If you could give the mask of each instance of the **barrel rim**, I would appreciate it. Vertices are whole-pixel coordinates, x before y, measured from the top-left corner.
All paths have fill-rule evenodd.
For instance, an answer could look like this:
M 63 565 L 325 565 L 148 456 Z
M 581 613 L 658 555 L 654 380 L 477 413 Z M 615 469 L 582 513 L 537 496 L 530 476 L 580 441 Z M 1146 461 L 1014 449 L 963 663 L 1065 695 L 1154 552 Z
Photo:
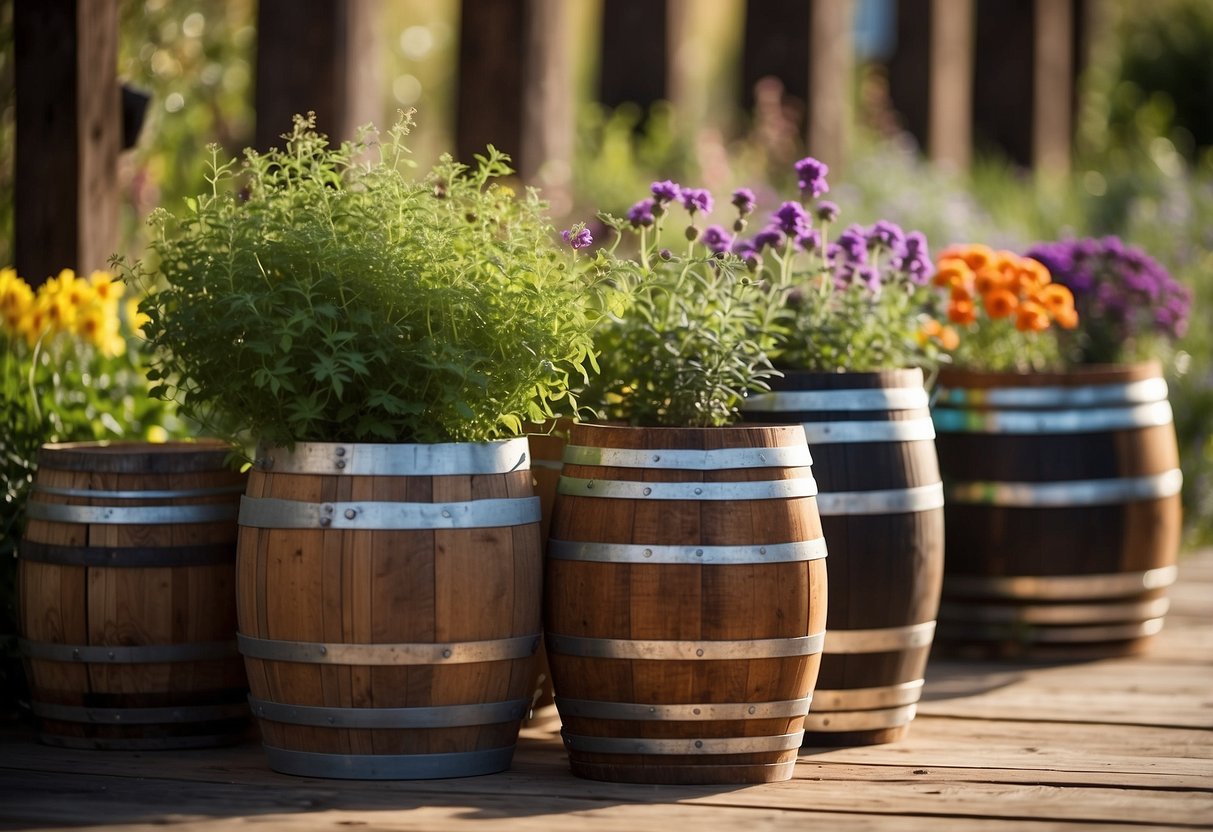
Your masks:
M 996 387 L 1078 386 L 1087 384 L 1125 382 L 1163 376 L 1163 369 L 1160 361 L 1151 359 L 1146 361 L 1081 365 L 1061 370 L 1039 371 L 993 371 L 951 366 L 941 367 L 936 382 L 938 386 L 979 388 Z
M 111 440 L 45 443 L 38 450 L 38 469 L 64 470 L 76 472 L 130 474 L 174 474 L 231 471 L 234 475 L 239 472 L 229 463 L 240 450 L 221 439 L 201 438 L 196 440 L 177 440 L 163 443 L 135 440 Z

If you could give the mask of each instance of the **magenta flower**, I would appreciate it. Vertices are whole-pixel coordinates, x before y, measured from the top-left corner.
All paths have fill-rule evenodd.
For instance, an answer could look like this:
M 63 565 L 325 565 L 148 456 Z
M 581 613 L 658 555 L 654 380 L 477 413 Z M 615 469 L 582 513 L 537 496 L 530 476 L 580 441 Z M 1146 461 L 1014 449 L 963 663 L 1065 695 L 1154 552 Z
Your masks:
M 632 206 L 627 213 L 627 218 L 633 227 L 652 226 L 655 220 L 653 210 L 655 204 L 653 199 L 644 199 Z
M 697 212 L 701 212 L 705 214 L 710 213 L 714 204 L 713 199 L 709 191 L 705 189 L 683 188 L 681 194 L 681 199 L 683 204 L 687 211 L 693 215 Z
M 682 194 L 682 187 L 670 180 L 652 182 L 650 190 L 653 196 L 659 204 L 663 204 L 679 200 Z
M 802 193 L 814 198 L 830 191 L 826 178 L 830 169 L 826 164 L 812 157 L 805 157 L 795 163 L 794 168 L 798 178 L 798 184 Z
M 701 240 L 712 252 L 718 254 L 729 250 L 733 240 L 723 227 L 719 225 L 711 225 L 704 230 Z
M 737 208 L 741 216 L 745 216 L 753 212 L 756 205 L 756 198 L 752 190 L 748 188 L 739 188 L 733 192 L 732 197 L 731 204 Z
M 577 227 L 562 231 L 561 235 L 565 243 L 569 245 L 575 250 L 587 248 L 594 242 L 590 230 L 586 227 L 582 226 L 578 229 Z

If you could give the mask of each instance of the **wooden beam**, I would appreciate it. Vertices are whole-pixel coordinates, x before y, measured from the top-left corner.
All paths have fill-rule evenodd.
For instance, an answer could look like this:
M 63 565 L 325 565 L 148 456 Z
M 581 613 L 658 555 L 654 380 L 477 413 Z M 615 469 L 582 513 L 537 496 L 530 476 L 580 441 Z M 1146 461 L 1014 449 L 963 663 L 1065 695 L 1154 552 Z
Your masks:
M 571 209 L 571 191 L 575 117 L 574 112 L 573 73 L 570 60 L 571 8 L 567 0 L 529 0 L 525 18 L 526 47 L 523 59 L 522 95 L 521 99 L 522 121 L 516 168 L 523 181 L 541 187 L 555 214 L 562 214 Z
M 969 168 L 972 152 L 972 108 L 974 53 L 974 0 L 930 0 L 929 25 L 930 29 L 927 148 L 931 160 L 940 165 L 961 170 Z
M 807 150 L 810 154 L 836 168 L 845 166 L 850 132 L 854 58 L 853 49 L 853 0 L 812 0 L 810 10 L 808 89 Z
M 36 286 L 65 267 L 84 272 L 105 267 L 116 247 L 118 206 L 117 163 L 122 134 L 120 93 L 117 81 L 118 0 L 45 0 L 13 4 L 16 103 L 15 214 L 15 267 L 24 278 Z
M 1035 0 L 1032 132 L 1032 161 L 1037 172 L 1048 175 L 1066 173 L 1070 170 L 1074 95 L 1074 11 L 1071 3 L 1058 0 Z

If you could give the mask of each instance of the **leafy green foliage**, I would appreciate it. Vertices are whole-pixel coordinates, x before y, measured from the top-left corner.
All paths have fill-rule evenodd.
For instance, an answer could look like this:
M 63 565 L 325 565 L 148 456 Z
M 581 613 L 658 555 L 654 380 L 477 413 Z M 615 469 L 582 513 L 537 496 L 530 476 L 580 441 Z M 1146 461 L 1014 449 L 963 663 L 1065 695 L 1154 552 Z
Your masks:
M 142 307 L 151 320 L 145 329 L 158 354 L 151 375 L 157 395 L 179 401 L 183 411 L 228 437 L 252 436 L 272 442 L 323 441 L 482 441 L 518 432 L 524 420 L 540 421 L 568 406 L 570 378 L 583 378 L 591 358 L 597 284 L 569 266 L 543 215 L 544 205 L 532 190 L 521 199 L 495 180 L 509 173 L 508 158 L 491 147 L 472 170 L 446 157 L 423 179 L 405 177 L 407 115 L 372 147 L 360 140 L 331 147 L 310 118 L 298 117 L 284 149 L 261 154 L 247 150 L 242 173 L 212 150 L 211 192 L 188 201 L 188 213 L 178 219 L 160 211 L 151 218 L 157 233 L 149 263 L 124 266 L 152 288 Z

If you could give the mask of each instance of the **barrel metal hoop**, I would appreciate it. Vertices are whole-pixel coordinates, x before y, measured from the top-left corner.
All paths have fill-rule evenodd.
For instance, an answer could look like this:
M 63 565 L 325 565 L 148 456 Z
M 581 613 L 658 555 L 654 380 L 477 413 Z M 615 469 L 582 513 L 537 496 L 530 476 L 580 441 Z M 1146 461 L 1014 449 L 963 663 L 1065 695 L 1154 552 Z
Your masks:
M 887 709 L 828 712 L 812 712 L 805 718 L 805 732 L 843 732 L 869 730 L 877 730 L 900 727 L 910 723 L 916 714 L 917 703 Z
M 991 605 L 986 602 L 966 602 L 946 601 L 940 607 L 940 616 L 950 621 L 975 621 L 991 623 L 1021 623 L 1043 625 L 1078 625 L 1118 623 L 1164 617 L 1170 607 L 1170 598 L 1160 597 L 1136 602 L 1112 603 L 1104 601 L 1041 605 Z
M 1172 469 L 1161 474 L 1125 478 L 1047 482 L 959 482 L 950 484 L 947 490 L 947 498 L 950 502 L 1011 507 L 1058 507 L 1112 505 L 1120 503 L 1168 498 L 1179 494 L 1182 489 L 1183 477 L 1181 469 Z
M 547 633 L 545 639 L 549 653 L 595 658 L 653 660 L 730 660 L 775 658 L 811 655 L 822 652 L 825 632 L 800 637 L 741 640 L 649 640 L 609 639 L 569 636 Z
M 1086 601 L 1101 599 L 1129 597 L 1142 592 L 1166 588 L 1174 583 L 1179 572 L 1176 564 L 1139 572 L 1081 575 L 1037 576 L 989 576 L 945 575 L 943 585 L 943 596 L 949 600 L 960 598 L 1009 599 L 1049 601 L 1069 600 Z
M 901 489 L 846 492 L 824 492 L 817 495 L 818 511 L 821 516 L 840 516 L 909 513 L 921 512 L 943 508 L 945 501 L 942 481 L 930 484 Z
M 643 721 L 706 721 L 781 718 L 794 718 L 804 716 L 809 710 L 811 697 L 783 701 L 739 703 L 648 704 L 568 699 L 556 695 L 555 702 L 562 719 L 571 717 L 616 720 Z
M 138 547 L 69 546 L 26 540 L 18 544 L 19 559 L 31 562 L 76 566 L 114 568 L 158 568 L 234 564 L 236 559 L 236 542 L 180 546 L 174 545 Z
M 286 749 L 265 745 L 264 749 L 269 766 L 276 771 L 301 776 L 325 778 L 381 780 L 396 779 L 439 779 L 490 774 L 509 769 L 515 746 L 472 751 L 428 754 L 384 755 L 330 754 Z
M 80 645 L 50 643 L 20 638 L 18 642 L 19 649 L 28 659 L 62 662 L 116 664 L 150 664 L 220 660 L 239 655 L 234 641 L 223 641 L 128 646 Z
M 40 717 L 51 720 L 79 723 L 121 725 L 139 725 L 206 722 L 245 718 L 249 716 L 248 706 L 243 702 L 215 705 L 134 708 L 113 708 L 81 707 L 34 701 L 30 705 L 33 713 Z
M 227 521 L 235 519 L 238 511 L 233 503 L 119 507 L 111 506 L 86 506 L 46 503 L 31 499 L 26 506 L 26 512 L 29 519 L 81 524 L 142 525 L 165 525 L 178 523 L 195 524 Z
M 502 498 L 440 503 L 382 502 L 340 502 L 318 503 L 272 498 L 257 498 L 245 496 L 241 499 L 239 523 L 247 527 L 285 529 L 402 530 L 437 529 L 460 529 L 516 526 L 539 522 L 541 515 L 539 497 Z
M 297 443 L 293 449 L 277 446 L 259 448 L 255 465 L 260 470 L 277 473 L 361 476 L 435 476 L 501 474 L 527 469 L 531 451 L 526 436 L 493 442 L 479 443 L 391 444 L 387 443 Z
M 525 716 L 530 703 L 529 699 L 473 704 L 425 707 L 373 708 L 352 707 L 348 708 L 326 707 L 280 703 L 248 696 L 249 706 L 258 718 L 280 723 L 347 729 L 379 728 L 396 729 L 439 728 L 484 725 L 519 721 Z
M 1134 640 L 1155 635 L 1163 629 L 1164 618 L 1156 618 L 1144 621 L 1110 625 L 1084 626 L 1045 626 L 1021 624 L 976 624 L 972 622 L 941 622 L 940 642 L 1005 641 L 1040 644 L 1075 644 Z
M 1165 379 L 1157 377 L 1126 383 L 1098 384 L 1069 387 L 1062 386 L 981 388 L 939 388 L 936 400 L 937 404 L 1024 408 L 1072 407 L 1088 407 L 1105 405 L 1150 403 L 1168 399 L 1168 388 Z
M 706 471 L 782 467 L 790 468 L 811 466 L 813 461 L 807 445 L 798 445 L 756 448 L 732 448 L 709 450 L 667 449 L 625 449 L 570 445 L 565 448 L 563 459 L 565 464 L 626 468 L 687 470 Z
M 898 707 L 914 704 L 919 701 L 924 684 L 923 678 L 911 681 L 887 686 L 829 690 L 818 689 L 814 691 L 814 702 L 813 713 L 855 710 L 869 710 Z
M 1011 410 L 977 411 L 937 407 L 932 413 L 938 433 L 1044 434 L 1092 433 L 1116 430 L 1163 426 L 1172 424 L 1173 415 L 1170 403 L 1165 400 L 1131 406 L 1047 411 Z
M 827 556 L 826 542 L 822 537 L 804 541 L 761 545 L 733 546 L 685 546 L 600 543 L 548 539 L 547 556 L 552 559 L 587 562 L 627 564 L 736 565 L 752 565 L 760 563 L 784 563 L 816 560 Z
M 96 499 L 134 500 L 179 499 L 215 496 L 244 493 L 245 489 L 243 484 L 192 489 L 124 490 L 99 490 L 83 488 L 69 488 L 46 485 L 35 482 L 32 487 L 31 494 L 44 494 L 57 496 Z
M 758 737 L 663 739 L 587 736 L 570 733 L 567 729 L 562 729 L 562 738 L 567 749 L 574 752 L 591 753 L 621 754 L 682 755 L 718 755 L 759 753 L 785 751 L 799 748 L 803 739 L 804 731 L 772 736 Z
M 738 501 L 810 497 L 817 495 L 817 485 L 812 476 L 772 481 L 736 482 L 645 482 L 585 479 L 561 476 L 556 493 L 567 496 L 581 496 L 614 499 L 710 501 Z
M 928 408 L 929 398 L 925 388 L 919 387 L 902 388 L 880 388 L 864 389 L 779 391 L 754 394 L 743 400 L 741 410 L 746 411 L 790 412 L 799 411 L 895 411 Z
M 510 660 L 530 657 L 537 652 L 541 638 L 540 634 L 492 640 L 439 643 L 390 643 L 368 644 L 322 643 L 264 639 L 237 634 L 240 652 L 247 658 L 312 664 L 390 666 L 458 664 Z
M 931 644 L 936 627 L 936 621 L 927 621 L 922 623 L 898 627 L 865 629 L 830 629 L 826 632 L 824 652 L 828 654 L 840 654 L 875 653 L 927 647 Z
M 925 441 L 936 437 L 934 422 L 929 416 L 924 418 L 899 421 L 854 421 L 810 422 L 802 423 L 809 445 L 836 444 Z

